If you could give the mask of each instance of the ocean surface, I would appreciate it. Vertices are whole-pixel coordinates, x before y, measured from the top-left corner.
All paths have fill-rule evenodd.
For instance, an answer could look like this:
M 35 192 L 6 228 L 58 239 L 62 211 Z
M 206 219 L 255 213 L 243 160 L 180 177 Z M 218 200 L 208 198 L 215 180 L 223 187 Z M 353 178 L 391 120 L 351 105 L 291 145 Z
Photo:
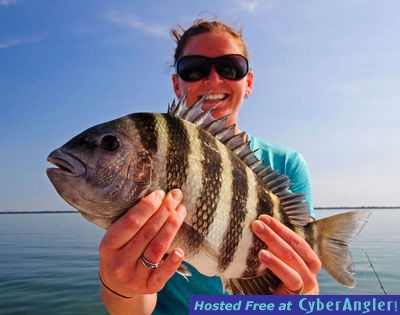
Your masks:
M 104 231 L 96 226 L 88 222 L 76 213 L 50 213 L 46 214 L 0 214 L 0 314 L 107 314 L 100 301 L 97 273 L 98 265 L 97 250 Z M 321 294 L 357 295 L 374 294 L 400 294 L 400 268 L 398 268 L 400 259 L 400 209 L 369 209 L 372 213 L 367 224 L 363 230 L 351 244 L 351 249 L 356 267 L 357 286 L 353 289 L 344 288 L 322 271 L 319 276 Z M 319 218 L 351 210 L 330 209 L 316 211 Z

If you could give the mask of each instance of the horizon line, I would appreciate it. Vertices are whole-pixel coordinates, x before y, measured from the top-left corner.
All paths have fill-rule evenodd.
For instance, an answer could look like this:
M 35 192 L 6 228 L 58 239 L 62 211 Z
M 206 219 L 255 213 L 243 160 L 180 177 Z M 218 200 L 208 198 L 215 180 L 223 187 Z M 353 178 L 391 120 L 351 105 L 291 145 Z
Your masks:
M 400 209 L 400 206 L 317 206 L 313 208 L 316 210 L 327 210 L 340 209 L 338 210 L 345 209 Z M 44 210 L 40 211 L 0 211 L 0 214 L 57 214 L 80 213 L 76 210 Z

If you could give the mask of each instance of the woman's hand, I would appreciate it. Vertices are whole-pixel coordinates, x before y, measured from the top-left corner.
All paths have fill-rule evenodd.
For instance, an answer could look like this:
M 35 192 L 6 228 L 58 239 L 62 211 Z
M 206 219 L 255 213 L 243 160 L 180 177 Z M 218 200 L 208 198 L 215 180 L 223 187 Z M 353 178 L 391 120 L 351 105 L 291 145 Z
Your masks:
M 166 259 L 154 269 L 146 267 L 142 257 L 149 262 L 156 265 L 160 262 L 171 244 L 184 219 L 187 210 L 181 203 L 182 195 L 181 190 L 175 189 L 166 194 L 162 191 L 155 191 L 144 198 L 129 210 L 108 229 L 101 242 L 99 250 L 100 260 L 99 276 L 103 284 L 102 296 L 104 304 L 108 306 L 119 300 L 124 300 L 128 301 L 135 298 L 143 307 L 147 303 L 139 298 L 156 293 L 162 289 L 169 278 L 176 272 L 182 261 L 184 254 L 180 248 L 172 249 Z M 156 296 L 154 294 L 150 308 L 155 306 Z
M 261 250 L 259 253 L 259 260 L 277 276 L 281 280 L 283 284 L 274 291 L 274 294 L 319 294 L 319 288 L 317 280 L 317 275 L 321 267 L 321 263 L 318 257 L 305 240 L 290 229 L 278 221 L 267 215 L 261 215 L 259 219 L 254 221 L 252 225 L 253 232 L 268 246 L 268 250 Z

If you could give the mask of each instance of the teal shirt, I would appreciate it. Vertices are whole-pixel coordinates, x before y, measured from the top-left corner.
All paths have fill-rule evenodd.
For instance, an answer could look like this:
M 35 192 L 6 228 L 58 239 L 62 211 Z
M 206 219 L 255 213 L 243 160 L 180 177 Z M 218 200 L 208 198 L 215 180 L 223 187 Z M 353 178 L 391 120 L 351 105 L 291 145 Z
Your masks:
M 248 135 L 252 150 L 258 149 L 256 156 L 264 161 L 264 165 L 269 165 L 281 174 L 285 174 L 293 184 L 290 188 L 293 193 L 304 192 L 306 201 L 310 204 L 310 216 L 315 218 L 313 203 L 311 192 L 311 184 L 309 171 L 304 159 L 297 151 L 259 139 L 253 136 Z M 219 277 L 208 277 L 201 274 L 192 267 L 188 266 L 192 274 L 187 280 L 177 273 L 168 281 L 163 290 L 158 293 L 158 298 L 156 308 L 153 314 L 188 314 L 188 301 L 190 295 L 223 294 L 222 284 Z
M 258 158 L 263 160 L 265 165 L 270 165 L 272 169 L 276 171 L 280 174 L 285 174 L 289 179 L 292 184 L 289 189 L 295 193 L 305 193 L 305 201 L 309 204 L 310 212 L 310 216 L 315 219 L 315 213 L 313 204 L 311 182 L 309 170 L 305 161 L 301 154 L 294 150 L 286 147 L 262 140 L 248 134 L 248 139 L 250 142 L 250 146 L 253 151 L 257 149 L 259 150 L 255 153 Z

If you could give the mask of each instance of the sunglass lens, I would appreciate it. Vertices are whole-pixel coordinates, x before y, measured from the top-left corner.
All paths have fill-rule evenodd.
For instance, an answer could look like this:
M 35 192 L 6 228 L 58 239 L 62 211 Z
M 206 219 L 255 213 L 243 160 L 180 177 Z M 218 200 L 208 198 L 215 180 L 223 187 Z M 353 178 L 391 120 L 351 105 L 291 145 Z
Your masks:
M 177 67 L 177 73 L 183 80 L 191 82 L 197 81 L 202 79 L 208 75 L 210 71 L 211 65 L 206 58 L 203 58 L 195 56 L 187 56 L 189 57 L 184 57 L 178 62 Z
M 223 56 L 216 60 L 215 62 L 218 73 L 225 78 L 231 80 L 239 80 L 243 78 L 247 74 L 248 70 L 248 64 L 247 59 L 240 55 L 226 55 L 228 56 Z
M 219 66 L 221 67 L 217 67 L 218 73 L 225 78 L 230 80 L 234 80 L 238 77 L 237 70 L 235 67 L 229 66 Z
M 219 75 L 229 80 L 239 80 L 246 76 L 248 72 L 248 61 L 244 56 L 232 54 L 234 55 L 226 55 L 215 58 L 210 58 L 202 56 L 186 56 L 181 58 L 176 65 L 177 73 L 183 80 L 191 82 L 197 81 L 202 79 L 209 75 L 212 65 L 214 65 Z

